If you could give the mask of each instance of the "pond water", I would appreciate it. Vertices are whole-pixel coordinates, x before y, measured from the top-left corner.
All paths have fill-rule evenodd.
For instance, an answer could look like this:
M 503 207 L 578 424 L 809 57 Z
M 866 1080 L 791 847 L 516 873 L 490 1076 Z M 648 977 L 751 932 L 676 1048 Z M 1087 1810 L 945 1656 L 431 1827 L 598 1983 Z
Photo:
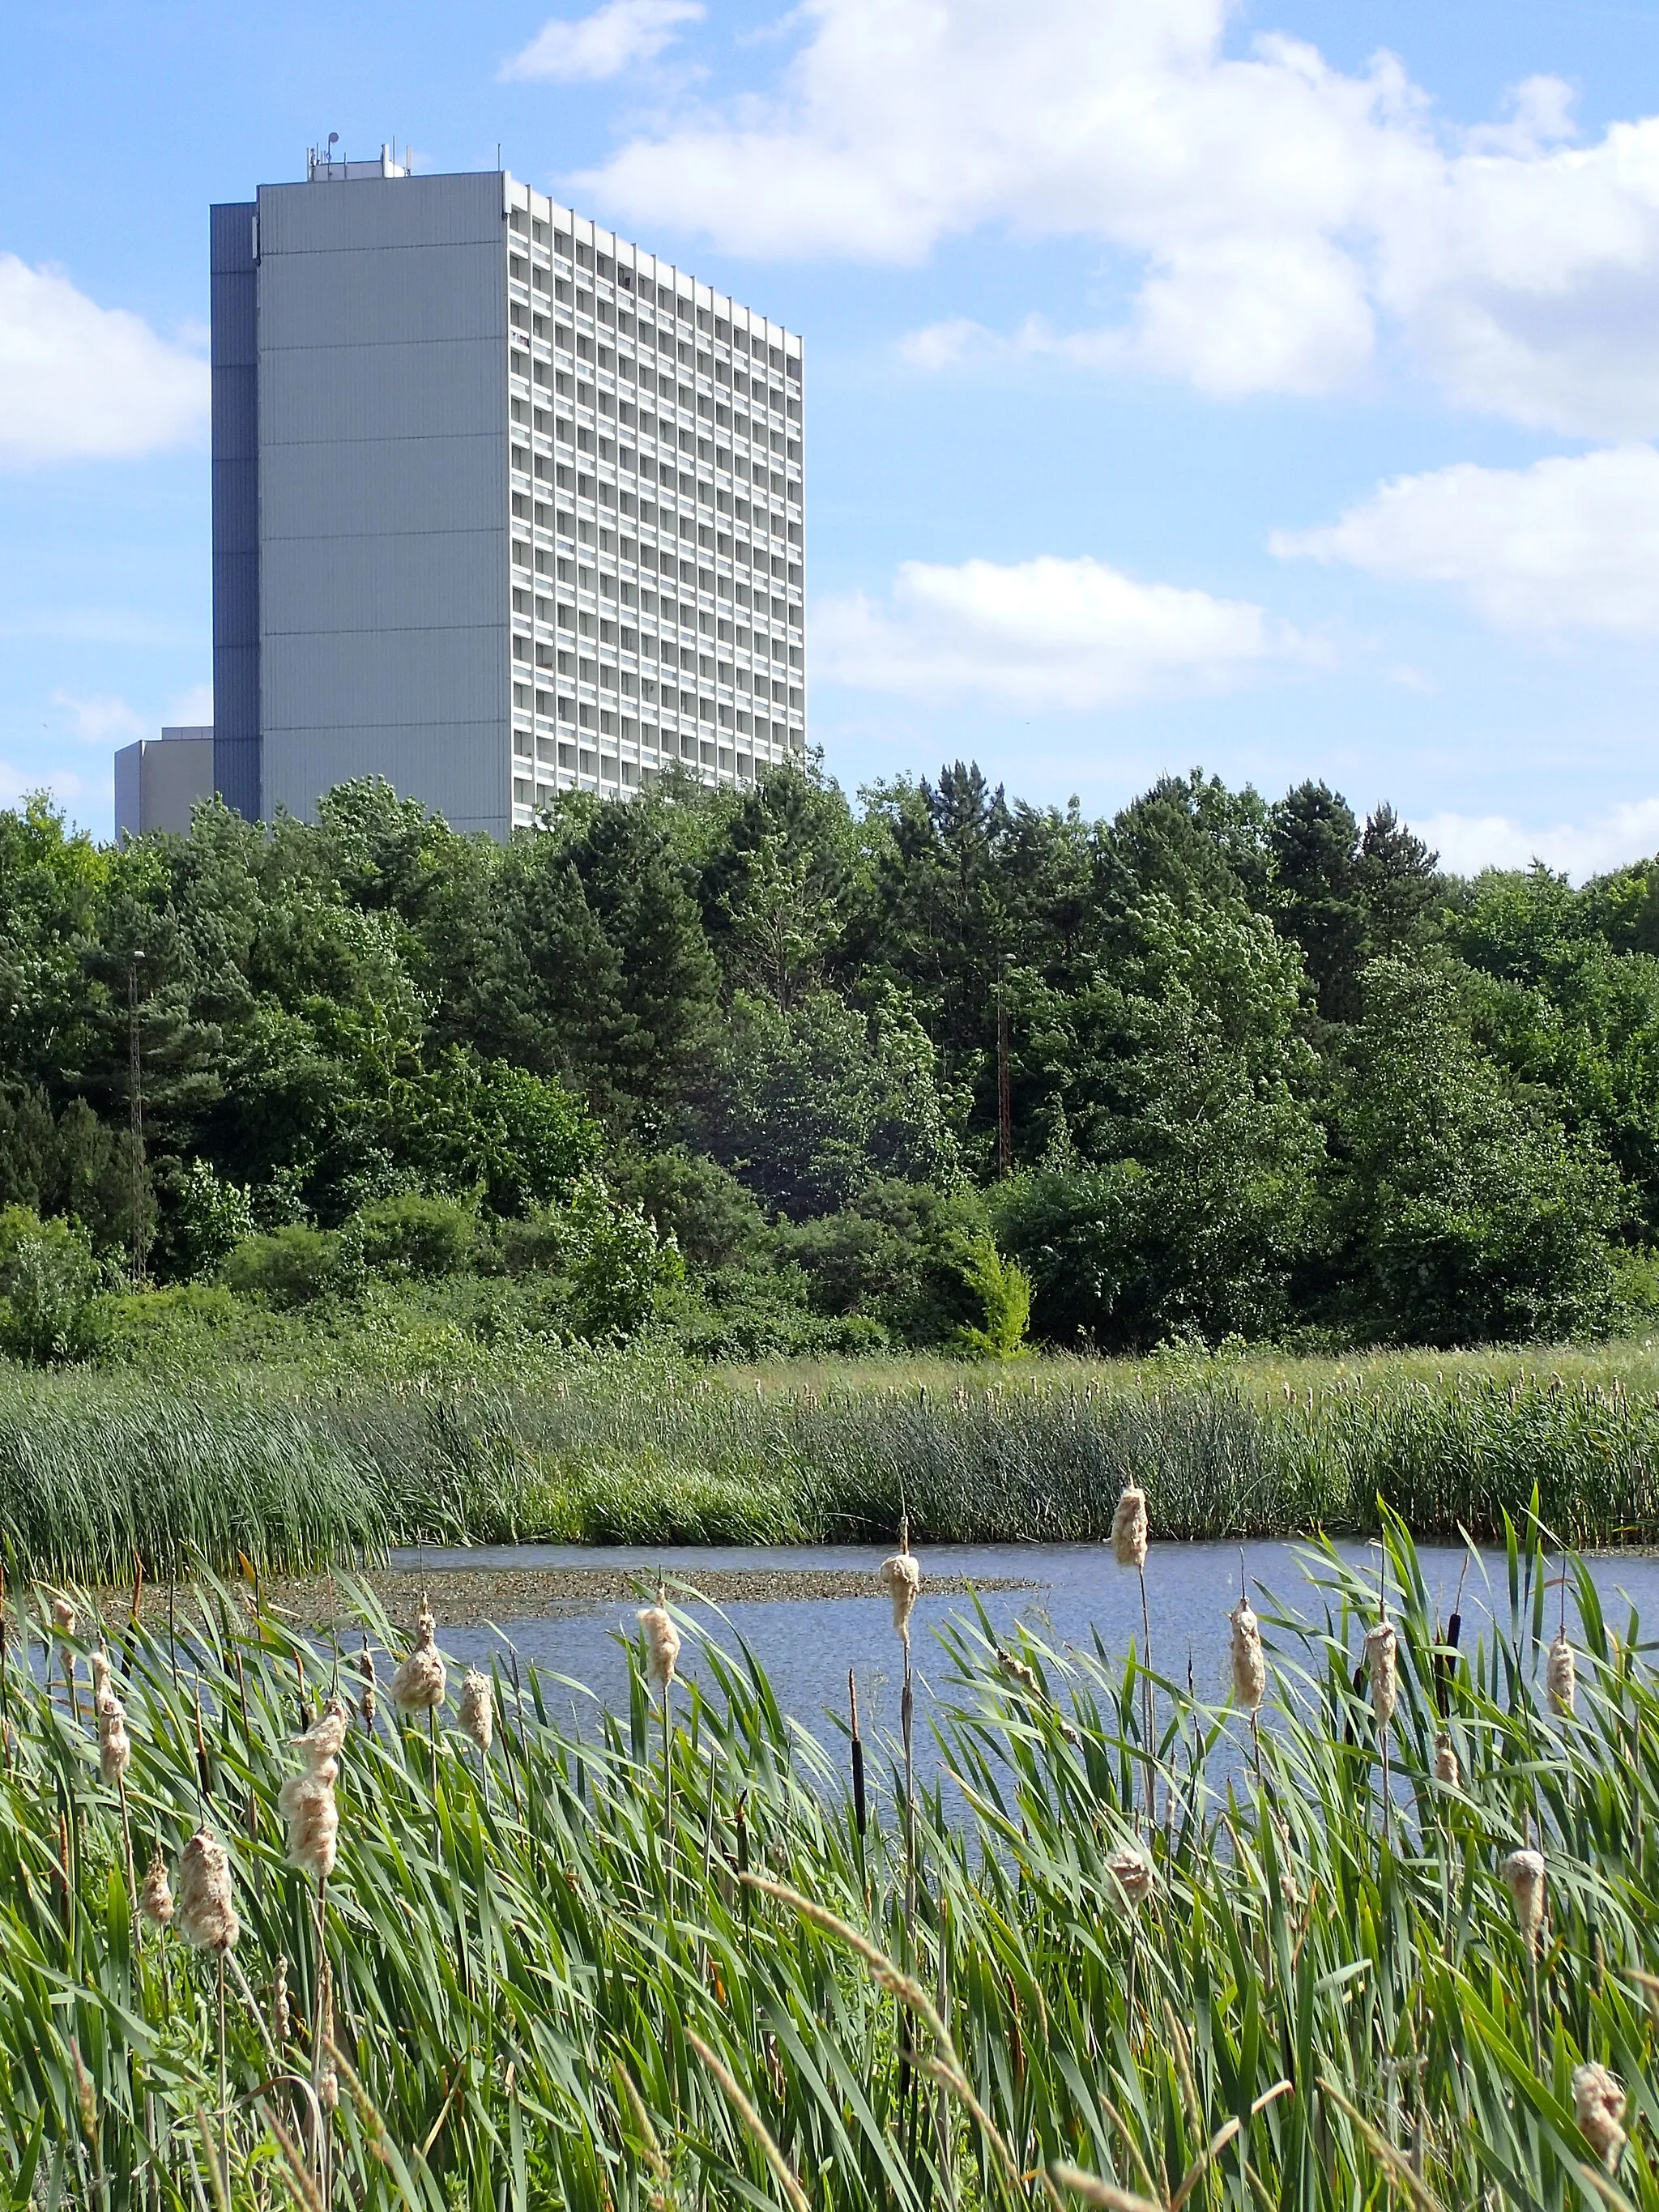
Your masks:
M 610 1566 L 635 1570 L 648 1589 L 659 1572 L 696 1585 L 700 1569 L 848 1569 L 870 1575 L 870 1596 L 786 1599 L 692 1608 L 694 1618 L 729 1650 L 741 1636 L 763 1664 L 782 1710 L 823 1743 L 835 1741 L 827 1714 L 847 1715 L 848 1669 L 856 1673 L 861 1723 L 867 1741 L 896 1735 L 902 1662 L 887 1601 L 874 1584 L 880 1553 L 863 1547 L 617 1547 L 520 1546 L 397 1553 L 393 1565 L 432 1568 Z M 943 1690 L 947 1662 L 931 1631 L 953 1614 L 972 1617 L 968 1596 L 928 1591 L 928 1577 L 981 1582 L 1018 1577 L 1033 1587 L 984 1592 L 981 1601 L 999 1635 L 1024 1622 L 1049 1645 L 1091 1647 L 1097 1630 L 1109 1653 L 1120 1654 L 1142 1632 L 1138 1577 L 1117 1567 L 1107 1546 L 927 1547 L 920 1553 L 925 1577 L 913 1624 L 919 1742 L 925 1735 L 928 1704 Z M 1168 1677 L 1191 1675 L 1198 1695 L 1222 1698 L 1227 1688 L 1228 1612 L 1238 1596 L 1241 1566 L 1258 1608 L 1267 1593 L 1297 1611 L 1312 1607 L 1299 1547 L 1280 1541 L 1153 1546 L 1146 1568 L 1154 1666 Z M 510 1642 L 520 1662 L 570 1686 L 546 1684 L 550 1713 L 567 1698 L 590 1725 L 595 1701 L 626 1711 L 628 1673 L 618 1637 L 636 1634 L 638 1599 L 562 1607 L 545 1618 L 515 1619 L 498 1631 L 447 1629 L 440 1641 L 454 1657 L 483 1664 Z M 1601 1555 L 1589 1563 L 1611 1625 L 1622 1626 L 1632 1601 L 1649 1623 L 1659 1619 L 1659 1557 L 1629 1553 Z M 1468 1649 L 1493 1601 L 1507 1611 L 1504 1561 L 1494 1554 L 1469 1565 L 1462 1600 Z M 1449 1615 L 1468 1554 L 1456 1547 L 1419 1547 L 1425 1583 Z M 704 1669 L 695 1638 L 686 1638 L 680 1674 L 695 1680 Z M 1337 1547 L 1346 1559 L 1375 1571 L 1376 1549 L 1359 1542 Z

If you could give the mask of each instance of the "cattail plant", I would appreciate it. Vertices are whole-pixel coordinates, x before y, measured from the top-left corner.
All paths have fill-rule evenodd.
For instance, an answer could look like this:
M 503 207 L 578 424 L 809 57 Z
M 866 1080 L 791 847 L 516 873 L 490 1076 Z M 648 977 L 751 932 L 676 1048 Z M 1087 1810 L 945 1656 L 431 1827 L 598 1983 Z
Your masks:
M 194 1833 L 181 1857 L 177 1907 L 179 1924 L 189 1944 L 214 1954 L 217 1972 L 217 2033 L 221 2179 L 222 2201 L 229 2203 L 229 2112 L 226 2036 L 226 1960 L 240 1939 L 240 1923 L 233 1899 L 228 1858 L 222 1844 L 204 1827 Z
M 311 1727 L 291 1741 L 305 1762 L 300 1771 L 285 1778 L 278 1793 L 278 1808 L 289 1826 L 289 1861 L 315 1881 L 316 2000 L 313 2029 L 313 2088 L 320 2094 L 325 2070 L 325 2030 L 331 2001 L 326 1942 L 326 1886 L 337 1862 L 339 1819 L 334 1790 L 338 1775 L 338 1759 L 349 1724 L 345 1702 L 332 1696 Z M 325 2175 L 327 2154 L 325 2130 L 313 2125 L 313 2154 L 319 2180 Z
M 1382 1822 L 1384 1837 L 1389 1832 L 1391 1809 L 1390 1778 L 1390 1731 L 1398 1701 L 1397 1634 L 1384 1613 L 1365 1635 L 1364 1651 L 1364 1664 L 1369 1680 L 1370 1698 L 1378 1734 L 1382 1766 Z
M 370 1734 L 374 1734 L 377 1708 L 377 1680 L 374 1656 L 365 1632 L 356 1660 L 357 1671 L 362 1685 L 358 1701 L 359 1711 L 364 1729 Z
M 1437 1782 L 1455 1789 L 1461 1787 L 1461 1776 L 1458 1758 L 1449 1735 L 1443 1730 L 1436 1738 L 1434 1755 L 1434 1777 Z
M 132 1750 L 125 1708 L 113 1690 L 107 1654 L 100 1648 L 93 1653 L 91 1662 L 94 1686 L 94 1710 L 99 1737 L 100 1776 L 106 1785 L 117 1793 L 121 1819 L 125 1867 L 130 1906 L 137 1907 L 137 1892 L 125 1779 Z
M 1149 1832 L 1156 1827 L 1156 1788 L 1153 1763 L 1156 1707 L 1152 1681 L 1150 1617 L 1145 1570 L 1149 1545 L 1149 1520 L 1145 1491 L 1133 1485 L 1123 1488 L 1115 1510 L 1111 1535 L 1113 1553 L 1118 1566 L 1133 1569 L 1139 1578 L 1143 1621 L 1142 1687 L 1145 1741 L 1146 1811 Z
M 78 1618 L 73 1604 L 65 1596 L 57 1595 L 51 1600 L 51 1617 L 52 1630 L 63 1642 L 60 1659 L 71 1721 L 78 1725 L 78 1701 L 76 1685 L 73 1640 L 78 1633 Z
M 906 1901 L 907 1924 L 915 1924 L 916 1886 L 914 1794 L 914 1683 L 910 1626 L 921 1580 L 921 1562 L 910 1551 L 908 1514 L 901 1514 L 900 1550 L 882 1562 L 878 1581 L 891 1600 L 893 1626 L 901 1641 L 903 1656 L 901 1723 L 905 1779 Z
M 1571 2079 L 1575 2118 L 1581 2131 L 1608 2172 L 1615 2171 L 1627 2138 L 1622 2123 L 1627 2100 L 1621 2085 L 1605 2066 L 1596 2062 L 1586 2062 L 1575 2068 Z
M 681 1636 L 666 1607 L 665 1589 L 659 1582 L 656 1604 L 639 1609 L 636 1618 L 644 1634 L 648 1679 L 659 1695 L 663 1742 L 664 1811 L 663 1840 L 664 1868 L 672 1908 L 673 1875 L 670 1861 L 673 1819 L 672 1775 L 671 1738 L 672 1702 L 671 1694 L 681 1646 Z
M 1525 1846 L 1509 1854 L 1501 1863 L 1500 1873 L 1511 1895 L 1516 1920 L 1527 1952 L 1529 2003 L 1535 2065 L 1541 2064 L 1541 2030 L 1538 1985 L 1538 1954 L 1546 1904 L 1546 1863 L 1540 1850 Z
M 1547 1699 L 1551 1711 L 1559 1717 L 1571 1717 L 1575 1711 L 1577 1672 L 1575 1652 L 1563 1629 L 1547 1647 L 1546 1678 Z

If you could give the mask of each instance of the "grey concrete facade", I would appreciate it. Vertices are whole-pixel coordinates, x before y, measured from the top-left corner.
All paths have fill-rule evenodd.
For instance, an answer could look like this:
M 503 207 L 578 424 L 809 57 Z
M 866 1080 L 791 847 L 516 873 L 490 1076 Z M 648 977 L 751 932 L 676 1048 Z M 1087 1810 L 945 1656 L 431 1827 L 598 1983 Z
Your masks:
M 182 836 L 190 832 L 193 807 L 221 788 L 216 758 L 216 730 L 210 726 L 167 726 L 158 738 L 139 740 L 118 750 L 115 756 L 115 823 L 118 836 L 125 839 L 160 830 Z
M 244 814 L 313 816 L 319 796 L 346 778 L 376 774 L 464 828 L 506 836 L 563 788 L 624 798 L 672 767 L 731 783 L 805 750 L 800 342 L 500 173 L 410 178 L 381 164 L 313 165 L 311 179 L 213 210 L 216 782 Z

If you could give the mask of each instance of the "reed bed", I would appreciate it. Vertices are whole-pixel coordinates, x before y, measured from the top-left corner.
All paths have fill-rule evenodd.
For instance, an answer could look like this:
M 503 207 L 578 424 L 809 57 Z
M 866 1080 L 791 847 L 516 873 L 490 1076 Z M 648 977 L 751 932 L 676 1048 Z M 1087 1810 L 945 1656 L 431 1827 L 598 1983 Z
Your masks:
M 1510 1533 L 1500 1617 L 1478 1642 L 1437 1618 L 1404 1529 L 1390 1521 L 1380 1571 L 1361 1577 L 1322 1549 L 1298 1593 L 1255 1594 L 1267 1680 L 1261 1704 L 1217 1706 L 1160 1679 L 1151 1742 L 1135 1656 L 996 1643 L 982 1616 L 954 1620 L 931 1660 L 941 1781 L 907 1805 L 896 1745 L 870 1803 L 842 1789 L 842 1758 L 785 1718 L 750 1655 L 706 1642 L 690 1688 L 662 1663 L 662 1624 L 632 1648 L 623 1709 L 568 1723 L 569 1686 L 494 1675 L 490 1740 L 442 1713 L 365 1717 L 343 1701 L 362 1677 L 240 1589 L 203 1585 L 171 1635 L 73 1595 L 76 1627 L 52 1626 L 51 1593 L 34 1591 L 0 1669 L 0 2202 L 56 2212 L 283 2206 L 459 2212 L 733 2207 L 1264 2207 L 1647 2206 L 1658 2199 L 1659 1692 L 1635 1620 L 1608 1628 L 1588 1574 Z M 64 1687 L 103 1649 L 132 1742 L 119 1799 L 100 1775 L 94 1715 Z M 1577 1646 L 1574 1707 L 1551 1707 L 1540 1654 L 1565 1619 Z M 1385 1713 L 1357 1662 L 1383 1613 L 1393 1631 L 1393 1697 Z M 365 1632 L 400 1656 L 410 1641 L 364 1600 Z M 122 1815 L 147 1878 L 134 1915 Z M 327 1794 L 326 1852 L 305 1807 Z
M 393 1542 L 556 1540 L 701 1543 L 880 1540 L 908 1510 L 918 1541 L 1097 1540 L 1107 1535 L 1121 1490 L 1139 1486 L 1166 1538 L 1376 1533 L 1381 1499 L 1423 1535 L 1492 1537 L 1538 1493 L 1546 1521 L 1579 1547 L 1659 1542 L 1659 1367 L 1642 1346 L 1593 1358 L 1583 1353 L 1273 1366 L 1203 1358 L 1145 1366 L 1052 1361 L 1004 1371 L 934 1364 L 706 1371 L 651 1354 L 558 1355 L 434 1379 L 273 1368 L 139 1378 L 125 1373 L 0 1371 L 0 1554 L 19 1572 L 92 1581 L 130 1576 L 136 1556 L 153 1577 L 201 1565 L 277 1566 L 374 1556 Z

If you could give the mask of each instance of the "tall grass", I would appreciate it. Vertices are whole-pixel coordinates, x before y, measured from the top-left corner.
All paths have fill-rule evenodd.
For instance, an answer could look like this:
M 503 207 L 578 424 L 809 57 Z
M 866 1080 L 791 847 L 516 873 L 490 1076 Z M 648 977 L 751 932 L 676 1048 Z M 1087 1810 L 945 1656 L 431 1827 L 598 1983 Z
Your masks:
M 131 1923 L 115 1802 L 98 1780 L 89 1729 L 11 1637 L 0 1788 L 0 2203 L 179 2212 L 212 2202 L 212 2163 L 227 2157 L 232 2203 L 465 2212 L 726 2207 L 1153 2206 L 1638 2206 L 1659 2200 L 1653 1990 L 1659 1970 L 1659 1693 L 1634 1620 L 1610 1633 L 1587 1573 L 1569 1562 L 1582 1652 L 1577 1714 L 1547 1714 L 1535 1661 L 1557 1606 L 1538 1545 L 1511 1539 L 1498 1624 L 1474 1650 L 1451 1650 L 1431 1611 L 1409 1540 L 1389 1525 L 1385 1597 L 1400 1636 L 1392 1820 L 1382 1818 L 1382 1744 L 1352 1669 L 1378 1589 L 1322 1553 L 1301 1606 L 1261 1601 L 1273 1680 L 1253 1756 L 1249 1720 L 1161 1681 L 1158 1743 L 1145 1741 L 1136 1669 L 1109 1652 L 998 1648 L 982 1618 L 947 1630 L 938 1745 L 953 1795 L 918 1801 L 914 1912 L 890 1777 L 867 1826 L 856 1820 L 832 1755 L 785 1719 L 753 1661 L 710 1644 L 696 1690 L 674 1692 L 666 1766 L 637 1651 L 625 1708 L 574 1732 L 550 1716 L 538 1682 L 495 1685 L 504 1717 L 487 1771 L 460 1733 L 353 1729 L 340 1759 L 341 1854 L 329 1886 L 325 1942 L 340 2103 L 314 2153 L 305 2142 L 321 1920 L 307 1877 L 285 1865 L 273 1810 L 292 1732 L 335 1682 L 335 1656 L 223 1589 L 204 1591 L 179 1672 L 166 1637 L 141 1623 L 118 1656 L 136 1749 L 127 1783 L 136 1841 L 171 1858 L 204 1821 L 230 1847 L 240 1919 L 221 2100 L 216 1961 Z M 1615 2173 L 1604 2171 L 1572 2119 L 1571 2071 L 1588 2058 L 1624 2083 L 1631 2142 Z M 1549 1902 L 1543 1944 L 1528 1954 L 1499 1868 L 1523 1844 L 1543 1852 Z M 283 2048 L 259 2023 L 282 1959 L 291 1993 Z M 1431 1778 L 1443 1730 L 1459 1752 L 1461 1786 Z M 1152 1767 L 1161 1817 L 1148 1829 L 1139 1777 Z
M 1605 1352 L 1270 1365 L 1200 1358 L 1143 1365 L 1039 1361 L 1006 1370 L 924 1364 L 706 1371 L 647 1353 L 507 1356 L 439 1376 L 275 1366 L 155 1375 L 0 1370 L 0 1549 L 17 1571 L 94 1579 L 130 1575 L 136 1553 L 153 1576 L 198 1562 L 279 1565 L 372 1554 L 397 1541 L 548 1537 L 572 1540 L 776 1542 L 878 1540 L 908 1511 L 920 1541 L 1094 1540 L 1105 1536 L 1120 1491 L 1141 1486 L 1166 1538 L 1375 1530 L 1380 1495 L 1423 1534 L 1493 1534 L 1538 1492 L 1548 1522 L 1580 1546 L 1659 1541 L 1659 1365 L 1642 1346 Z

